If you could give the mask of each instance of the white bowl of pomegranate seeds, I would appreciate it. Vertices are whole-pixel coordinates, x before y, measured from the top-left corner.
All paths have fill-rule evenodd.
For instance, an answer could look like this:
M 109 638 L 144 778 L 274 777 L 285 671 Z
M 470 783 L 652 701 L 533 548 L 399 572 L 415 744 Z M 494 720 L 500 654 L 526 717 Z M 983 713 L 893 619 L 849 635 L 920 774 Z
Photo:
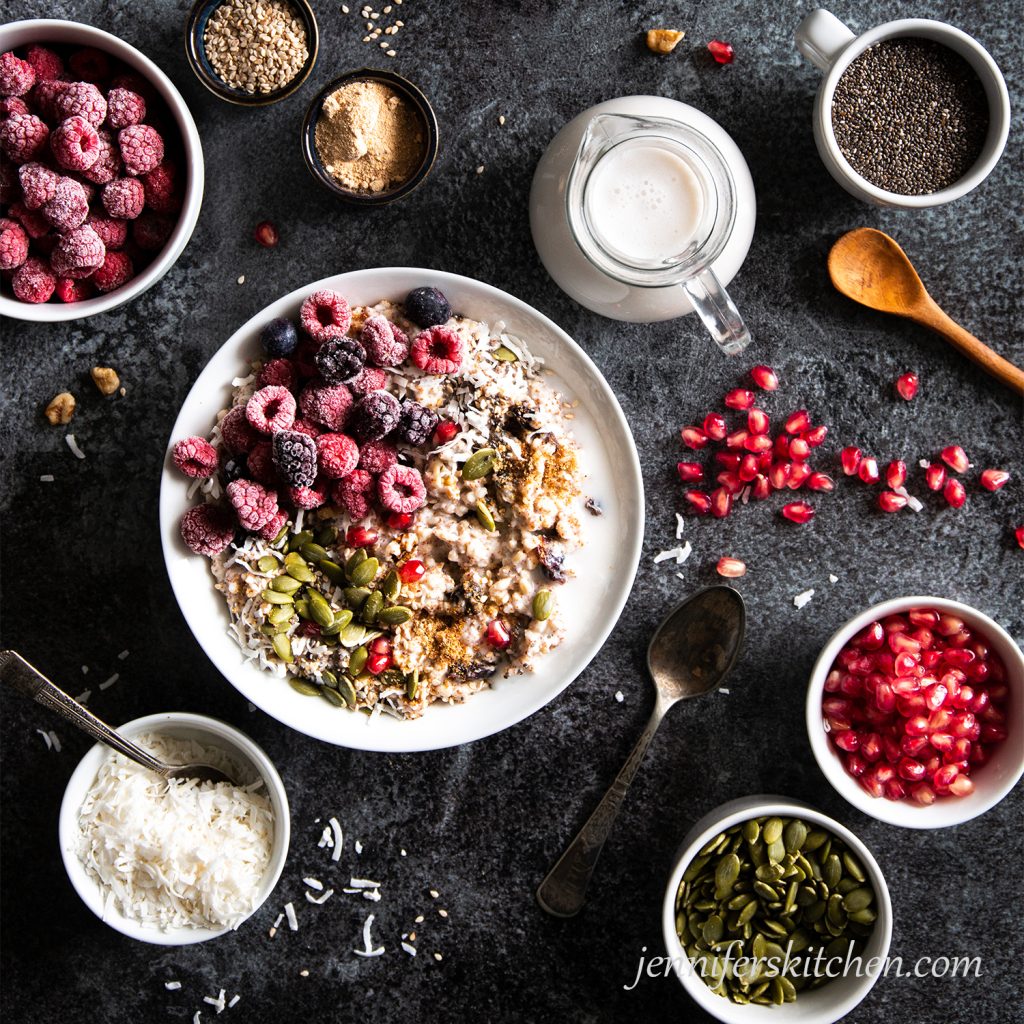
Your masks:
M 960 824 L 989 810 L 1013 788 L 1024 772 L 1024 656 L 1012 637 L 987 615 L 961 602 L 931 597 L 904 597 L 877 604 L 850 620 L 827 643 L 813 669 L 807 697 L 806 718 L 813 753 L 822 771 L 842 796 L 865 813 L 885 822 L 911 828 L 933 828 Z
M 131 300 L 159 281 L 180 257 L 197 222 L 203 194 L 204 164 L 197 127 L 180 93 L 160 68 L 126 41 L 89 25 L 54 19 L 20 21 L 0 27 L 0 100 L 7 114 L 0 137 L 3 160 L 0 195 L 0 267 L 3 271 L 0 316 L 36 322 L 68 321 L 106 312 Z M 7 126 L 17 115 L 18 131 Z

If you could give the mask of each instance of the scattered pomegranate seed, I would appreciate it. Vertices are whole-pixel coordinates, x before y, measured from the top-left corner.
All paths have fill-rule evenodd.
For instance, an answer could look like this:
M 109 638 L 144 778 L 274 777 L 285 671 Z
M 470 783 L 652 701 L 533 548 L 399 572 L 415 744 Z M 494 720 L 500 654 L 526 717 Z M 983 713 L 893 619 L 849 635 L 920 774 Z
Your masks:
M 762 410 L 756 407 L 750 409 L 748 413 L 748 429 L 751 434 L 758 435 L 768 434 L 770 426 L 770 421 L 768 415 Z
M 719 487 L 710 494 L 710 510 L 713 517 L 718 518 L 723 518 L 729 514 L 732 508 L 732 494 L 724 487 Z
M 824 473 L 820 472 L 813 472 L 807 479 L 806 484 L 809 489 L 820 492 L 830 492 L 834 490 L 835 484 L 831 477 Z
M 790 489 L 800 489 L 812 474 L 812 470 L 804 463 L 800 462 L 792 463 L 789 479 L 786 486 Z
M 789 454 L 791 459 L 802 462 L 810 456 L 811 448 L 807 441 L 800 437 L 794 437 L 789 444 Z
M 901 460 L 895 460 L 890 462 L 886 470 L 886 480 L 890 488 L 902 487 L 906 483 L 907 477 L 907 467 L 905 462 Z
M 499 650 L 503 650 L 507 648 L 511 642 L 511 636 L 505 623 L 500 619 L 493 619 L 488 624 L 486 628 L 486 639 L 491 646 Z
M 1020 526 L 1015 529 L 1014 534 L 1018 544 L 1024 550 L 1024 526 Z
M 410 584 L 418 582 L 425 574 L 425 565 L 420 559 L 408 559 L 398 568 L 398 574 L 401 581 L 406 584 Z
M 902 398 L 908 401 L 914 398 L 918 390 L 919 382 L 917 375 L 911 372 L 909 372 L 900 376 L 896 381 L 895 386 L 898 393 Z
M 789 449 L 790 437 L 784 433 L 780 433 L 775 439 L 774 450 L 775 455 L 780 459 L 788 459 L 789 455 Z
M 374 639 L 368 646 L 369 652 L 377 654 L 391 654 L 391 645 L 389 640 L 385 636 L 381 636 Z
M 750 372 L 751 377 L 755 385 L 762 390 L 773 391 L 777 389 L 779 385 L 779 380 L 775 371 L 770 367 L 764 364 L 760 364 L 753 367 Z
M 703 449 L 708 443 L 708 436 L 699 428 L 692 426 L 688 426 L 681 429 L 681 439 L 686 446 L 694 450 Z
M 800 435 L 805 442 L 812 448 L 820 446 L 824 441 L 828 432 L 828 427 L 824 425 L 820 425 L 811 428 Z
M 722 65 L 726 65 L 732 63 L 734 59 L 734 49 L 731 44 L 718 40 L 712 40 L 706 45 L 716 63 Z
M 904 508 L 907 504 L 907 498 L 890 490 L 886 490 L 879 493 L 877 501 L 879 507 L 882 511 L 889 512 L 895 512 Z
M 253 236 L 255 241 L 260 245 L 266 248 L 273 248 L 277 246 L 279 242 L 279 235 L 278 230 L 272 222 L 268 221 L 264 221 L 256 226 Z
M 704 478 L 704 469 L 701 463 L 681 461 L 677 463 L 677 472 L 680 480 L 685 483 L 692 482 L 701 482 Z
M 773 447 L 773 444 L 770 438 L 765 434 L 753 434 L 745 439 L 744 444 L 744 448 L 751 452 L 760 453 L 770 452 Z
M 791 463 L 787 461 L 782 461 L 771 464 L 768 474 L 768 479 L 772 487 L 777 490 L 783 489 L 788 483 L 793 468 Z
M 747 568 L 743 561 L 729 557 L 723 557 L 718 561 L 716 569 L 719 575 L 728 578 L 739 578 L 746 574 Z
M 737 472 L 725 470 L 717 475 L 716 480 L 730 495 L 738 495 L 743 488 L 743 482 Z M 714 504 L 712 509 L 714 512 Z
M 389 654 L 385 653 L 374 653 L 369 655 L 365 663 L 365 668 L 370 674 L 375 676 L 379 675 L 387 669 L 391 664 L 391 658 Z
M 741 388 L 736 388 L 728 392 L 724 397 L 724 403 L 727 407 L 738 410 L 748 410 L 753 406 L 755 399 L 754 393 L 749 390 Z
M 710 438 L 716 441 L 720 441 L 724 440 L 728 432 L 727 424 L 724 417 L 719 413 L 712 412 L 707 415 L 703 422 L 703 431 Z
M 744 429 L 740 429 L 729 434 L 726 439 L 726 447 L 732 449 L 743 448 L 750 435 L 748 431 Z
M 803 502 L 795 502 L 783 506 L 781 510 L 781 514 L 790 521 L 798 524 L 804 524 L 811 520 L 815 513 L 815 509 L 809 505 Z
M 403 512 L 390 512 L 386 520 L 387 525 L 392 529 L 405 531 L 410 528 L 415 518 L 413 513 Z
M 946 481 L 943 491 L 943 496 L 950 506 L 957 508 L 962 507 L 966 501 L 966 492 L 962 483 L 956 478 L 951 477 Z
M 946 479 L 946 468 L 937 464 L 930 464 L 925 471 L 925 476 L 926 486 L 933 491 L 938 491 L 942 489 Z
M 764 500 L 771 494 L 772 488 L 767 478 L 763 475 L 758 475 L 754 481 L 751 493 L 756 500 Z
M 877 460 L 873 457 L 864 457 L 860 463 L 858 470 L 858 474 L 861 480 L 866 484 L 873 485 L 878 482 L 880 478 L 880 474 Z
M 738 470 L 739 477 L 744 482 L 748 483 L 754 480 L 760 473 L 759 461 L 755 455 L 748 453 L 742 457 Z
M 358 525 L 351 525 L 346 533 L 346 542 L 349 546 L 360 548 L 370 546 L 377 542 L 378 536 L 377 531 Z
M 985 469 L 981 474 L 980 481 L 983 488 L 992 492 L 999 491 L 1008 481 L 1011 475 L 1007 471 L 996 469 Z
M 435 429 L 433 440 L 435 446 L 440 446 L 449 442 L 459 433 L 460 429 L 456 422 L 449 420 L 441 420 Z
M 711 498 L 708 493 L 700 490 L 688 490 L 684 492 L 684 498 L 689 504 L 694 513 L 700 515 L 707 515 L 711 510 Z
M 954 472 L 963 473 L 970 465 L 968 458 L 963 448 L 958 445 L 951 445 L 943 449 L 940 454 L 942 459 Z
M 862 457 L 861 449 L 853 446 L 849 446 L 842 449 L 840 456 L 842 468 L 845 475 L 851 476 L 856 474 L 861 463 Z
M 725 469 L 738 470 L 744 457 L 737 452 L 728 451 L 730 452 L 716 452 L 714 455 L 714 460 Z
M 791 414 L 785 421 L 784 428 L 787 433 L 791 435 L 799 434 L 807 430 L 811 427 L 811 423 L 810 418 L 806 410 L 797 410 Z

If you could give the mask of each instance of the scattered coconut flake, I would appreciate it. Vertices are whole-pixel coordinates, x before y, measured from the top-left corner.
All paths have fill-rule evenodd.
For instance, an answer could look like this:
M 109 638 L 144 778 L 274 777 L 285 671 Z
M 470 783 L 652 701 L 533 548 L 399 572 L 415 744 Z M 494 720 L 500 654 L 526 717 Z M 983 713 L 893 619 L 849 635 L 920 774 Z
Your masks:
M 321 837 L 318 843 L 318 848 L 331 847 L 332 849 L 334 845 L 333 841 L 331 828 L 328 826 L 323 829 Z
M 414 919 L 416 924 L 417 923 L 423 923 L 424 919 L 424 915 L 419 915 Z
M 182 985 L 180 981 L 172 980 L 164 983 L 165 989 L 169 991 L 173 991 L 181 989 Z
M 365 889 L 380 888 L 381 883 L 367 879 L 360 879 L 352 877 L 349 884 L 353 889 Z
M 924 506 L 919 500 L 908 492 L 903 484 L 893 488 L 894 492 L 904 497 L 907 501 L 907 505 L 915 512 L 920 512 Z
M 308 887 L 318 891 L 322 891 L 324 887 L 321 881 L 313 877 L 303 877 L 303 883 Z
M 357 855 L 362 853 L 363 848 L 361 842 L 358 840 L 356 840 L 354 845 L 355 851 Z
M 219 1015 L 225 1009 L 225 990 L 221 989 L 218 997 L 204 996 L 203 1001 L 209 1005 L 213 1006 Z
M 692 551 L 691 546 L 688 541 L 686 545 L 660 551 L 653 559 L 654 564 L 659 564 L 662 562 L 674 559 L 677 565 L 683 563 Z
M 675 512 L 677 522 L 675 534 L 675 539 L 681 539 L 685 528 L 685 520 L 681 513 Z
M 80 703 L 83 704 L 87 703 L 92 694 L 91 689 L 86 689 L 79 694 L 75 699 Z
M 329 824 L 332 830 L 333 847 L 331 860 L 335 862 L 340 860 L 343 844 L 343 835 L 341 827 L 336 817 L 329 818 Z
M 306 899 L 311 903 L 317 905 L 323 905 L 334 893 L 334 889 L 327 889 L 319 896 L 314 896 L 308 891 L 305 892 Z
M 198 1009 L 194 1015 L 193 1019 L 192 1024 L 201 1024 L 201 1013 Z
M 614 696 L 616 701 L 620 703 L 624 702 L 624 696 L 622 691 L 616 691 Z
M 69 448 L 76 458 L 83 460 L 87 457 L 85 454 L 77 444 L 74 433 L 65 435 L 65 440 Z
M 923 458 L 919 460 L 919 467 L 926 470 L 930 467 L 931 463 L 926 459 Z
M 284 909 L 290 931 L 298 931 L 298 925 L 296 912 L 292 902 L 286 903 Z
M 381 899 L 381 894 L 379 889 L 368 890 L 370 889 L 361 890 L 363 898 L 373 902 L 379 902 Z
M 797 595 L 793 598 L 793 604 L 798 609 L 802 609 L 805 605 L 809 603 L 815 592 L 813 588 L 805 591 Z
M 48 733 L 49 737 L 54 749 L 58 754 L 61 750 L 61 744 L 58 736 L 52 729 Z
M 721 687 L 720 686 L 718 692 L 725 695 L 729 695 L 731 691 L 727 688 Z
M 102 691 L 107 689 L 112 686 L 119 680 L 119 673 L 115 673 L 103 682 L 99 684 L 99 689 Z
M 47 483 L 54 482 L 55 477 L 51 474 L 44 474 L 39 477 L 40 482 Z
M 364 949 L 353 949 L 353 953 L 362 957 L 375 957 L 385 954 L 385 946 L 372 947 L 371 930 L 374 919 L 374 914 L 369 914 L 364 922 L 362 935 L 363 937 Z
M 257 710 L 256 706 L 251 702 L 247 702 L 247 708 L 248 712 L 252 713 Z
M 82 665 L 81 670 L 83 674 L 87 674 L 90 668 L 86 665 Z
M 274 926 L 272 926 L 276 928 L 280 926 L 285 917 L 284 913 L 280 913 L 277 917 L 275 921 Z
M 125 660 L 129 655 L 129 650 L 125 649 L 118 654 L 118 660 Z
M 834 583 L 838 582 L 839 577 L 834 574 L 829 574 L 828 578 L 830 583 Z
M 406 941 L 401 941 L 401 948 L 409 955 L 413 957 L 417 956 L 417 951 L 411 944 Z
M 236 993 L 232 998 L 227 1004 L 227 1008 L 232 1008 L 237 1005 L 240 1000 L 240 995 Z
M 48 732 L 42 729 L 38 728 L 35 731 L 42 736 L 48 750 L 52 750 L 52 740 Z

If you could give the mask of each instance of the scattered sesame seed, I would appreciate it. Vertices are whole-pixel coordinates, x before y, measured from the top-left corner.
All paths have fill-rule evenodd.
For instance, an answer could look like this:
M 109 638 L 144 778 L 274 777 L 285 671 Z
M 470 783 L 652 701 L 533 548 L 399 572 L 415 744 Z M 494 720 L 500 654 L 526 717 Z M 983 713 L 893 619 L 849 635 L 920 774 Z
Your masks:
M 443 958 L 441 953 L 437 952 L 436 951 L 433 955 L 435 960 L 440 962 Z
M 394 57 L 396 56 L 396 52 L 394 49 L 390 49 L 386 51 L 386 56 L 390 57 Z
M 476 174 L 483 174 L 485 169 L 484 165 L 478 165 L 476 169 Z
M 365 36 L 362 40 L 363 43 L 367 43 L 371 41 L 369 36 Z
M 439 892 L 436 890 L 432 889 L 431 888 L 430 893 L 431 898 L 435 899 L 439 897 Z
M 506 119 L 504 115 L 499 115 L 498 121 L 499 125 L 504 125 L 506 121 Z
M 424 916 L 422 915 L 418 915 L 415 919 L 415 923 L 422 923 L 424 920 Z
M 299 972 L 300 977 L 308 977 L 309 973 L 308 969 L 304 969 Z
M 380 48 L 387 48 L 389 44 L 388 43 L 387 41 L 379 43 Z
M 343 14 L 349 14 L 349 7 L 345 4 L 341 5 L 341 10 Z
M 403 857 L 407 857 L 407 852 L 403 847 L 400 851 L 400 855 Z
M 439 915 L 443 918 L 447 918 L 448 914 L 447 910 L 443 909 L 439 909 L 438 911 Z
M 620 703 L 624 702 L 624 696 L 622 691 L 617 691 L 614 696 L 616 701 Z
M 239 285 L 243 285 L 245 281 L 245 275 L 240 275 L 237 280 L 237 284 Z
M 393 7 L 389 4 L 383 8 L 383 14 L 387 14 L 391 13 Z

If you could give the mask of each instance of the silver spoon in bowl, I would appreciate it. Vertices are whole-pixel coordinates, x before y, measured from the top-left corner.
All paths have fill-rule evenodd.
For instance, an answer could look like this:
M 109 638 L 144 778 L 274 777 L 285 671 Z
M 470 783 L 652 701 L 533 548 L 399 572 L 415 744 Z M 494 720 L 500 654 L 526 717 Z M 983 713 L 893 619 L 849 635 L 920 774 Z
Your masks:
M 235 782 L 227 774 L 212 765 L 200 763 L 181 765 L 167 765 L 119 734 L 58 687 L 15 651 L 3 649 L 0 653 L 0 681 L 10 685 L 43 706 L 55 711 L 81 730 L 169 781 L 177 779 L 193 779 L 199 782 Z
M 554 916 L 566 918 L 577 914 L 584 904 L 586 890 L 604 844 L 651 741 L 668 710 L 680 701 L 710 693 L 719 687 L 733 667 L 739 655 L 745 631 L 745 606 L 738 592 L 726 586 L 714 586 L 690 596 L 669 613 L 655 632 L 648 647 L 647 667 L 656 689 L 655 706 L 648 724 L 616 778 L 588 820 L 537 889 L 536 896 L 541 908 Z

